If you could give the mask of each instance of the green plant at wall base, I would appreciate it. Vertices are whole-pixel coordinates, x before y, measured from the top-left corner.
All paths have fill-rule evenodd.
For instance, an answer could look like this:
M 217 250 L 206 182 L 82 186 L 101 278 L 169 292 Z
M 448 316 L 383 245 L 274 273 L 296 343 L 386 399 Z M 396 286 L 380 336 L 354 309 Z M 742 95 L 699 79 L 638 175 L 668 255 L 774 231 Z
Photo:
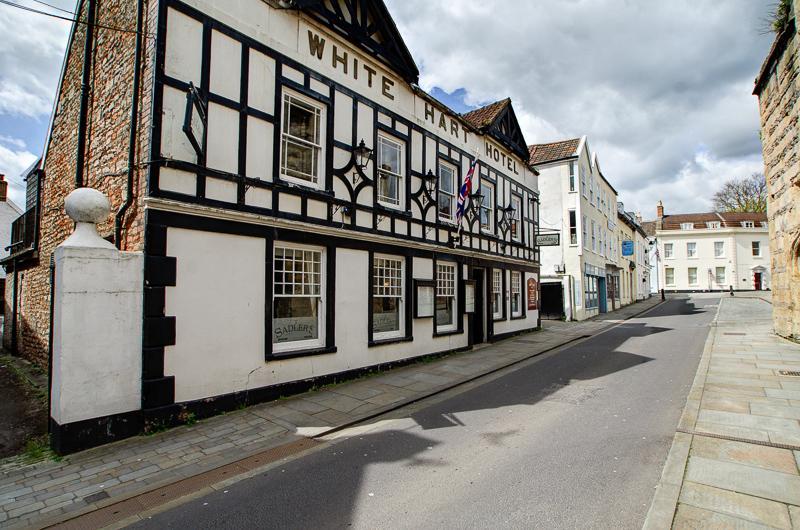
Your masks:
M 53 453 L 49 446 L 49 435 L 45 434 L 28 439 L 23 450 L 22 459 L 24 463 L 29 464 L 42 461 L 42 460 L 51 459 L 59 462 L 62 459 Z

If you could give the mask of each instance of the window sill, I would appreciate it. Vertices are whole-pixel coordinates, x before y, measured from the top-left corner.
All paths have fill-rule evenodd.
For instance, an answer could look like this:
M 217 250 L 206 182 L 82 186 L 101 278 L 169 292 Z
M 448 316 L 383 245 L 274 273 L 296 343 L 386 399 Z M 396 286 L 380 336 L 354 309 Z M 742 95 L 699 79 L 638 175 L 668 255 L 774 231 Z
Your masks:
M 321 198 L 327 199 L 335 196 L 334 192 L 322 188 L 315 184 L 309 183 L 303 183 L 281 175 L 279 182 L 276 182 L 274 187 L 279 190 L 281 189 L 288 190 L 301 190 L 306 193 L 313 195 L 317 195 Z
M 282 360 L 300 357 L 313 356 L 319 355 L 332 354 L 337 352 L 337 347 L 333 346 L 334 347 L 326 347 L 310 349 L 285 351 L 281 352 L 275 352 L 271 353 L 266 356 L 266 361 L 273 361 Z
M 508 319 L 503 316 L 498 316 L 500 317 L 494 316 L 493 318 L 493 322 L 503 322 L 507 320 Z
M 412 218 L 412 213 L 403 207 L 399 205 L 394 205 L 387 203 L 382 202 L 379 200 L 375 208 L 378 213 L 383 212 L 402 217 Z
M 413 336 L 409 337 L 395 337 L 382 339 L 372 340 L 368 342 L 368 347 L 374 347 L 392 344 L 408 342 L 412 342 L 414 340 Z
M 527 315 L 525 314 L 520 314 L 522 315 L 513 316 L 513 314 L 510 318 L 510 320 L 523 320 L 527 318 Z
M 444 330 L 442 331 L 434 330 L 433 336 L 434 338 L 455 335 L 463 334 L 463 330 L 455 329 L 451 329 L 453 330 Z

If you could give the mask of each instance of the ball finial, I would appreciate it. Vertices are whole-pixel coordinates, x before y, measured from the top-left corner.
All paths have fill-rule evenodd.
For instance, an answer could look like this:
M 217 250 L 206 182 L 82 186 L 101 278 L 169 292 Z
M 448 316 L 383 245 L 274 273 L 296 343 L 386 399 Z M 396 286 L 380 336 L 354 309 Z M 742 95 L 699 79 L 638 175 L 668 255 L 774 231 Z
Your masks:
M 106 220 L 110 212 L 110 204 L 108 199 L 104 194 L 97 190 L 92 188 L 85 187 L 76 189 L 69 194 L 65 200 L 65 206 L 66 212 L 71 219 L 77 223 L 86 223 L 97 224 Z

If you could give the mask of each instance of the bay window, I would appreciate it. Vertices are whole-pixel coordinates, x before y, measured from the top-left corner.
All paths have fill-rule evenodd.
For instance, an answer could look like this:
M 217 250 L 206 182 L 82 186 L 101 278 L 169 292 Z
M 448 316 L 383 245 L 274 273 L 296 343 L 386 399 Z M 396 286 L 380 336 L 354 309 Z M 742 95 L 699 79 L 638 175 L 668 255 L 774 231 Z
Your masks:
M 323 172 L 324 157 L 322 151 L 324 140 L 323 136 L 324 108 L 313 100 L 288 92 L 283 95 L 283 110 L 281 136 L 281 149 L 280 160 L 281 176 L 291 181 L 296 181 L 300 184 L 318 186 Z
M 373 280 L 372 325 L 373 339 L 377 340 L 404 336 L 404 313 L 403 309 L 404 287 L 404 262 L 402 258 L 376 255 L 373 262 Z
M 284 244 L 276 242 L 274 251 L 273 286 L 273 351 L 287 351 L 322 347 L 324 338 L 324 307 L 321 296 L 324 291 L 323 248 Z
M 438 332 L 455 330 L 457 326 L 456 318 L 457 314 L 456 297 L 456 264 L 448 263 L 437 263 L 436 276 L 436 298 L 435 300 L 436 328 Z

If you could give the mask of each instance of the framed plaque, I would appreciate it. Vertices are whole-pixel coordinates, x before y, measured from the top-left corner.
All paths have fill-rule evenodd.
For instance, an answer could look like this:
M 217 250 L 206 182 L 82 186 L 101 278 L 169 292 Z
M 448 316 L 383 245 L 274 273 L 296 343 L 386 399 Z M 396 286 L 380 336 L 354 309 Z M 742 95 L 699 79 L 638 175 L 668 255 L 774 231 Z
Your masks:
M 473 280 L 464 280 L 465 306 L 464 312 L 470 314 L 475 312 L 475 298 L 476 282 Z
M 435 282 L 431 280 L 415 280 L 415 295 L 414 318 L 432 318 L 434 315 L 435 301 Z
M 531 310 L 536 310 L 538 306 L 538 285 L 536 279 L 530 277 L 527 281 L 527 287 L 528 309 Z

